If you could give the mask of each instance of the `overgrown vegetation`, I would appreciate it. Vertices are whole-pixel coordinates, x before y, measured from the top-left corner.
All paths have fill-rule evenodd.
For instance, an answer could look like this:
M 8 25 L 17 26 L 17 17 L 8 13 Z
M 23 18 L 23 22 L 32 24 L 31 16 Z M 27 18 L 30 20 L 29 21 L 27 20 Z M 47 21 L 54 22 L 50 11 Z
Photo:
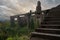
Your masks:
M 15 27 L 10 27 L 10 22 L 9 21 L 1 22 L 0 23 L 0 40 L 6 40 L 4 39 L 9 40 L 29 40 L 31 32 L 35 30 L 33 29 L 35 29 L 37 25 L 35 24 L 37 23 L 32 20 L 30 25 L 31 25 L 30 29 L 26 24 L 24 27 L 20 27 L 16 25 Z

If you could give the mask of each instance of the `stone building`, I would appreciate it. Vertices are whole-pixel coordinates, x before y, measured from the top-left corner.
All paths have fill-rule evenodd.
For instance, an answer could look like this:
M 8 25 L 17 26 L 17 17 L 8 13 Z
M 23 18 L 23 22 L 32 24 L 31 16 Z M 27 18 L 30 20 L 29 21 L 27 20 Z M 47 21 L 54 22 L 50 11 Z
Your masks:
M 27 23 L 27 20 L 29 24 L 31 17 L 33 17 L 34 16 L 37 20 L 37 17 L 39 22 L 40 18 L 41 14 L 40 16 L 41 12 L 41 2 L 39 0 L 37 3 L 36 11 L 34 12 L 31 11 L 31 9 L 29 13 L 27 13 L 18 15 L 10 16 L 11 26 L 14 26 L 15 24 L 15 18 L 17 18 L 18 24 L 21 25 L 25 23 Z M 25 17 L 20 17 L 20 16 L 24 16 Z

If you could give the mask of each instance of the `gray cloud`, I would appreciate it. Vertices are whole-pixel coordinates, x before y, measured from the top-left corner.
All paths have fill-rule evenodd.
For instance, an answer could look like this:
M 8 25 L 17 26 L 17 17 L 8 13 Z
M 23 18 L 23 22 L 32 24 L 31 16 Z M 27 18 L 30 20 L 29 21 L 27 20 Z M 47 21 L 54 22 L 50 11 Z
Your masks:
M 19 14 L 25 13 L 30 11 L 29 10 L 35 11 L 35 10 L 37 3 L 38 0 L 5 0 L 0 0 L 0 18 L 4 18 L 8 19 L 10 17 L 8 16 Z M 40 0 L 38 1 L 41 1 L 41 5 L 43 10 L 51 8 L 59 4 L 60 4 L 60 0 Z

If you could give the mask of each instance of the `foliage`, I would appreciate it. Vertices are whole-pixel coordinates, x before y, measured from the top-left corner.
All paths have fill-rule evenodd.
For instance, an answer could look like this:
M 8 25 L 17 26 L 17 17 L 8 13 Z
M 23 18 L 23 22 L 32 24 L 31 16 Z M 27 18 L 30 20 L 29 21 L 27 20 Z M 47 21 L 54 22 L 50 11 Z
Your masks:
M 28 40 L 28 36 L 22 35 L 24 36 L 17 37 L 19 36 L 14 37 L 10 37 L 6 39 L 8 40 Z
M 30 24 L 31 27 L 30 28 L 27 25 L 24 25 L 24 27 L 19 27 L 18 24 L 16 23 L 16 26 L 15 27 L 10 27 L 10 22 L 9 21 L 5 21 L 5 22 L 0 22 L 0 39 L 4 39 L 4 40 L 7 39 L 7 40 L 28 40 L 30 36 L 30 33 L 33 31 L 34 31 L 36 25 L 36 22 L 35 23 L 33 19 L 31 19 L 31 23 Z M 1 37 L 2 37 L 2 38 Z M 5 38 L 6 37 L 6 38 Z M 5 38 L 5 39 L 4 38 Z

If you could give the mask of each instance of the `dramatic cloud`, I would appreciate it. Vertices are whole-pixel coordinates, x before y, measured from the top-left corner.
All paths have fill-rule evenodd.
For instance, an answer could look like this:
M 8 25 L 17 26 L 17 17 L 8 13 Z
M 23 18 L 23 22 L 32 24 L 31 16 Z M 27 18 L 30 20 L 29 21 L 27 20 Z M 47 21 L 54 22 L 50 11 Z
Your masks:
M 6 0 L 0 0 L 0 18 L 7 19 L 11 16 L 14 15 L 25 13 L 30 11 L 29 10 L 35 11 L 35 10 L 37 3 L 38 0 Z M 48 9 L 56 6 L 60 4 L 60 0 L 40 0 L 38 1 L 41 1 L 41 4 L 42 10 Z

